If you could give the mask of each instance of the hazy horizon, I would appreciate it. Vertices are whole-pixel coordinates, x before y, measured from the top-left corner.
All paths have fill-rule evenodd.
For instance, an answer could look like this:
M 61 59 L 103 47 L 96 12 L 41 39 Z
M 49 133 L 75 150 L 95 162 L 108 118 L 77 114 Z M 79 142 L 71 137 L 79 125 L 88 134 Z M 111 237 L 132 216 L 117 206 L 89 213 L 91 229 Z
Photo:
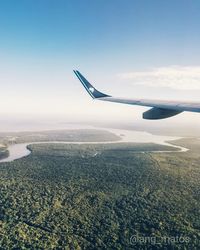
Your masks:
M 132 116 L 130 116 L 130 119 L 123 120 L 119 120 L 111 118 L 107 120 L 102 120 L 100 116 L 95 118 L 91 117 L 80 118 L 75 119 L 69 118 L 62 116 L 35 116 L 27 115 L 25 116 L 19 115 L 17 116 L 10 116 L 0 117 L 0 134 L 5 133 L 36 131 L 57 130 L 76 129 L 81 128 L 79 129 L 89 128 L 93 129 L 97 128 L 113 128 L 130 130 L 141 131 L 145 131 L 154 134 L 166 135 L 179 136 L 200 136 L 200 131 L 198 123 L 191 123 L 190 119 L 187 123 L 182 123 L 181 120 L 179 122 L 173 123 L 168 119 L 168 123 L 161 121 L 147 121 L 139 120 L 134 120 Z

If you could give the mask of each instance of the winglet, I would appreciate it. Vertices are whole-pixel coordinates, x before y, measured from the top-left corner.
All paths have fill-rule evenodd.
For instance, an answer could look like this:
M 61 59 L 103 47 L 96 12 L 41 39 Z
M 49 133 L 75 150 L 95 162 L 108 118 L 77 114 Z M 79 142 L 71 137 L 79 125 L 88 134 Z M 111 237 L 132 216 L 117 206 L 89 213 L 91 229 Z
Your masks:
M 74 71 L 74 72 L 77 77 L 85 88 L 90 95 L 93 99 L 98 98 L 105 97 L 109 97 L 109 95 L 107 95 L 99 91 L 92 86 L 84 77 L 79 71 L 75 70 Z

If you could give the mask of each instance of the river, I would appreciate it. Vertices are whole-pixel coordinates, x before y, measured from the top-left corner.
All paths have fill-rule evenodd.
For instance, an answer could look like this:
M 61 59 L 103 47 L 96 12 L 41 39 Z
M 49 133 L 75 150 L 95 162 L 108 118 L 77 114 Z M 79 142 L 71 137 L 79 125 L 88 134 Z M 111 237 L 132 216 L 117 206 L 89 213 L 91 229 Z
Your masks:
M 146 132 L 127 130 L 120 129 L 106 128 L 100 128 L 88 126 L 83 128 L 88 129 L 92 129 L 105 130 L 115 134 L 118 135 L 121 139 L 117 141 L 108 141 L 100 142 L 102 141 L 94 142 L 82 142 L 60 141 L 56 141 L 36 142 L 32 142 L 15 144 L 8 146 L 9 156 L 6 158 L 0 160 L 0 162 L 10 162 L 23 157 L 28 156 L 31 152 L 27 147 L 28 145 L 33 144 L 59 143 L 66 144 L 98 144 L 119 143 L 131 143 L 129 142 L 138 143 L 153 143 L 161 145 L 173 147 L 180 150 L 176 151 L 177 152 L 185 152 L 189 149 L 183 147 L 174 145 L 169 142 L 169 141 L 173 141 L 181 138 L 179 137 L 166 136 L 154 135 Z M 163 150 L 161 151 L 150 151 L 153 152 L 175 152 L 172 150 Z

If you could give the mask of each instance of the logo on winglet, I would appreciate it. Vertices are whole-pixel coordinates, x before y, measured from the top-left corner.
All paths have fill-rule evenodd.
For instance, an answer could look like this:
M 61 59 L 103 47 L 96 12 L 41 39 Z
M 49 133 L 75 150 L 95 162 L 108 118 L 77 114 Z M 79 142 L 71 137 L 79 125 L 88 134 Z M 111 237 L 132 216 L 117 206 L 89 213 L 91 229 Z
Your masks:
M 94 93 L 94 91 L 95 91 L 93 87 L 90 87 L 89 90 L 90 92 Z

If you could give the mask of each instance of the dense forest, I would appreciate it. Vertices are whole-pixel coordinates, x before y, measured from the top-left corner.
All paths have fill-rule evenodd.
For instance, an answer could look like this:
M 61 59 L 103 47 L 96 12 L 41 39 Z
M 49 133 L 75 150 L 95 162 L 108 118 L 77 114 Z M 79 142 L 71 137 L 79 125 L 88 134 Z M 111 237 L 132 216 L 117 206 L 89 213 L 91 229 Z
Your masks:
M 174 249 L 200 249 L 200 157 L 199 153 L 200 143 L 197 139 L 185 139 L 176 142 L 192 149 L 184 153 L 177 152 L 171 153 L 155 153 L 145 152 L 145 144 L 109 144 L 90 145 L 38 144 L 29 146 L 32 152 L 29 156 L 10 163 L 0 163 L 0 245 L 2 249 Z M 155 237 L 160 240 L 164 237 L 187 237 L 187 242 L 152 242 L 132 241 L 133 237 Z M 157 145 L 153 147 L 162 147 Z

